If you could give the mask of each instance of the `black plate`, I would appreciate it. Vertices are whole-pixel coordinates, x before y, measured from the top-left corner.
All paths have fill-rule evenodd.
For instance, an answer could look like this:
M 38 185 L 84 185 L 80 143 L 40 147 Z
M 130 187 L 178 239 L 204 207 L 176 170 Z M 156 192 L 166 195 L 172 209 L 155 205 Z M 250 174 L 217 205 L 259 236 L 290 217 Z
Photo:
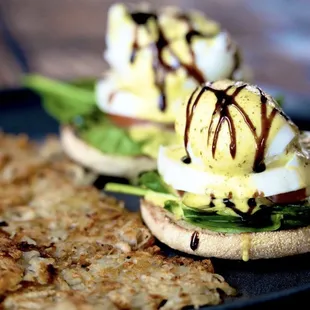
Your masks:
M 212 259 L 216 272 L 220 274 L 233 286 L 237 289 L 240 294 L 237 298 L 226 299 L 222 305 L 200 309 L 258 309 L 265 306 L 272 306 L 279 307 L 285 305 L 297 305 L 306 300 L 310 292 L 310 254 L 308 254 L 298 256 L 280 259 L 253 261 L 247 262 L 216 259 Z M 5 90 L 0 92 L 0 127 L 4 132 L 15 133 L 25 132 L 32 138 L 38 140 L 42 139 L 46 134 L 53 133 L 58 133 L 58 123 L 45 113 L 40 104 L 40 97 L 28 89 L 15 89 L 13 90 Z M 285 94 L 286 98 L 286 103 L 284 109 L 300 128 L 304 130 L 310 130 L 310 99 L 294 94 Z M 139 211 L 139 205 L 137 197 L 125 195 L 114 195 L 118 198 L 124 200 L 128 209 L 134 211 Z M 165 252 L 169 255 L 184 255 L 168 248 L 167 246 L 161 245 Z M 275 91 L 271 94 L 276 94 L 280 92 Z

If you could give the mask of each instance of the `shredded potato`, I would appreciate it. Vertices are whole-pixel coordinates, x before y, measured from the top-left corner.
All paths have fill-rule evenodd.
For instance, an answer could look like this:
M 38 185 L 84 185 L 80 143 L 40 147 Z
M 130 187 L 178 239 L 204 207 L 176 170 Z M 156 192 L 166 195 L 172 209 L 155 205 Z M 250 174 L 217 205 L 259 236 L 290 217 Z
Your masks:
M 215 273 L 210 260 L 195 261 L 189 258 L 175 257 L 167 258 L 155 244 L 155 239 L 141 221 L 140 215 L 126 210 L 123 203 L 105 195 L 88 185 L 91 179 L 84 169 L 67 159 L 63 154 L 56 138 L 49 138 L 42 145 L 34 144 L 25 135 L 15 136 L 0 134 L 0 291 L 1 297 L 0 307 L 7 309 L 162 309 L 180 309 L 186 306 L 216 305 L 222 302 L 220 291 L 233 296 L 236 292 L 221 276 Z

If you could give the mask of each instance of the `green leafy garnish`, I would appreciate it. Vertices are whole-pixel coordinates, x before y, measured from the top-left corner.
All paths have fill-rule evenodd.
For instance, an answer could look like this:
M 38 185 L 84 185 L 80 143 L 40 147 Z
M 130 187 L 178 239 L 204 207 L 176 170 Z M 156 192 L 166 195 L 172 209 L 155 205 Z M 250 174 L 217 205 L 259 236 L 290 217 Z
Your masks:
M 144 155 L 156 158 L 159 145 L 167 143 L 171 140 L 168 139 L 169 133 L 163 139 L 158 131 L 151 130 L 148 134 L 140 135 L 136 134 L 142 131 L 140 128 L 133 133 L 133 128 L 129 129 L 121 128 L 110 121 L 105 113 L 98 109 L 96 102 L 95 89 L 96 79 L 79 79 L 68 82 L 63 82 L 55 80 L 42 76 L 34 74 L 24 75 L 23 82 L 24 86 L 28 87 L 40 95 L 43 106 L 46 112 L 62 124 L 68 124 L 74 127 L 75 131 L 83 140 L 103 153 L 124 156 L 139 156 Z
M 178 201 L 170 200 L 166 200 L 164 204 L 164 209 L 172 213 L 176 216 L 180 218 L 183 218 L 184 216 L 184 211 L 181 205 Z
M 222 212 L 227 207 L 222 207 L 196 208 L 187 206 L 182 202 L 182 198 L 170 191 L 169 187 L 162 179 L 157 171 L 151 171 L 141 174 L 137 182 L 137 186 L 132 186 L 128 187 L 107 184 L 105 189 L 110 190 L 112 188 L 117 191 L 134 194 L 136 190 L 137 195 L 142 196 L 158 205 L 162 205 L 164 209 L 173 214 L 177 219 L 181 219 L 195 226 L 208 229 L 213 231 L 227 233 L 259 232 L 266 231 L 273 231 L 281 229 L 288 229 L 307 226 L 310 225 L 310 203 L 306 201 L 296 204 L 264 206 L 253 214 L 249 215 L 245 214 L 241 217 L 233 212 Z
M 158 193 L 152 191 L 147 189 L 136 186 L 120 184 L 121 183 L 107 183 L 105 186 L 104 190 L 108 192 L 112 192 L 121 193 L 138 196 L 143 196 L 146 200 L 155 202 L 155 204 L 157 204 L 161 205 L 165 204 L 165 201 L 173 201 L 177 199 L 176 197 L 170 194 Z
M 163 181 L 161 177 L 158 173 L 157 171 L 149 171 L 143 173 L 139 176 L 137 181 L 137 185 L 143 187 L 141 188 L 146 188 L 151 190 L 155 192 L 164 193 L 174 193 L 175 191 L 168 185 Z
M 94 91 L 96 83 L 96 79 L 92 78 L 79 78 L 77 79 L 71 80 L 69 84 L 86 90 Z
M 137 193 L 143 193 L 144 196 L 148 193 L 153 193 L 152 197 L 156 197 L 157 194 L 162 197 L 171 198 L 175 197 L 175 192 L 170 186 L 165 183 L 157 171 L 147 171 L 140 174 L 137 179 L 133 183 L 133 185 L 127 185 L 123 186 L 122 184 L 107 183 L 105 189 L 109 191 L 116 191 L 120 190 L 121 192 L 130 194 L 134 194 L 136 188 Z
M 185 221 L 190 223 L 196 226 L 218 232 L 229 233 L 257 232 L 269 231 L 273 231 L 278 230 L 281 226 L 281 215 L 272 215 L 268 221 L 262 222 L 260 223 L 261 225 L 254 226 L 254 225 L 251 226 L 239 219 L 235 220 L 230 218 L 236 218 L 234 217 L 230 217 L 225 218 L 218 215 L 213 218 L 214 219 L 208 218 L 184 218 Z
M 98 109 L 95 100 L 95 80 L 89 79 L 81 79 L 75 80 L 69 83 L 61 82 L 38 75 L 25 75 L 23 81 L 25 86 L 33 90 L 39 94 L 42 100 L 42 104 L 44 108 L 48 113 L 62 124 L 68 124 L 74 127 L 76 133 L 86 142 L 100 151 L 107 154 L 114 154 L 124 156 L 136 156 L 143 155 L 142 148 L 144 141 L 136 141 L 131 138 L 127 130 L 119 127 L 110 122 L 103 112 Z
M 80 115 L 86 115 L 92 112 L 96 106 L 94 90 L 94 81 L 92 82 L 93 86 L 89 80 L 84 84 L 78 81 L 76 86 L 74 83 L 76 82 L 70 83 L 61 82 L 38 75 L 25 75 L 23 79 L 23 84 L 27 87 L 37 92 L 41 97 L 43 106 L 49 114 L 62 123 L 66 123 L 72 121 L 73 118 Z
M 134 186 L 116 183 L 107 183 L 105 186 L 104 190 L 110 192 L 124 193 L 126 194 L 138 196 L 143 196 L 147 194 L 147 190 Z
M 286 229 L 299 227 L 303 227 L 309 225 L 310 225 L 310 205 L 308 201 L 306 201 L 299 204 L 279 205 L 274 205 L 271 210 L 273 215 L 274 214 L 281 215 L 283 216 L 281 228 Z
M 74 122 L 74 126 L 78 135 L 86 142 L 102 152 L 108 154 L 114 154 L 126 156 L 137 156 L 142 155 L 142 150 L 141 150 L 143 143 L 135 141 L 130 137 L 126 129 L 118 127 L 111 123 L 108 118 L 105 117 L 104 113 L 99 111 L 87 116 L 83 117 L 79 117 L 75 118 Z
M 104 153 L 109 154 L 115 154 L 127 156 L 138 156 L 142 154 L 141 147 L 143 145 L 132 140 L 124 129 L 119 128 L 115 126 L 109 126 L 109 124 L 102 123 L 80 132 L 80 137 L 85 141 L 99 150 Z
M 308 202 L 303 202 L 299 204 L 281 205 L 275 205 L 261 209 L 252 215 L 245 215 L 244 217 L 218 214 L 213 208 L 207 209 L 209 210 L 192 208 L 185 205 L 180 201 L 166 201 L 164 208 L 177 216 L 181 216 L 180 207 L 182 210 L 183 220 L 199 227 L 208 229 L 219 232 L 239 233 L 244 232 L 251 232 L 272 231 L 280 229 L 288 229 L 307 226 L 310 225 L 310 206 Z

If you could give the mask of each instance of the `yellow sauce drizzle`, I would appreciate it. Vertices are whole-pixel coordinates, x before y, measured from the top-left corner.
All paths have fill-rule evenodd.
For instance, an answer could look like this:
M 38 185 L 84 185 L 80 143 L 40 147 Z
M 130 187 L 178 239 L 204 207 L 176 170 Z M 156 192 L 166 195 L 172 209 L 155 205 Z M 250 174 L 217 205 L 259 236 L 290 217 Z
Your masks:
M 249 254 L 251 246 L 251 237 L 249 233 L 243 233 L 241 234 L 241 238 L 242 256 L 242 260 L 244 261 L 248 261 L 249 259 Z

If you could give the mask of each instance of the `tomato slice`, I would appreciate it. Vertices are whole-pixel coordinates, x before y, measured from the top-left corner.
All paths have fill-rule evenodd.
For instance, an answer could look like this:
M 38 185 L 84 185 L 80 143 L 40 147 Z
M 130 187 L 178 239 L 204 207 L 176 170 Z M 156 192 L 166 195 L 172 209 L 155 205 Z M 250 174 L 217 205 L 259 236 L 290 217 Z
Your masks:
M 149 121 L 137 119 L 135 118 L 121 116 L 110 114 L 108 114 L 107 117 L 116 125 L 120 127 L 129 127 L 135 125 L 140 125 L 149 123 Z
M 268 197 L 268 199 L 275 203 L 283 204 L 288 203 L 292 203 L 296 202 L 301 201 L 307 198 L 306 191 L 306 189 L 305 188 L 297 190 L 286 193 L 283 193 L 281 194 Z
M 172 124 L 163 124 L 146 120 L 133 118 L 129 117 L 122 116 L 111 114 L 107 114 L 107 116 L 115 125 L 120 127 L 127 128 L 134 125 L 145 125 L 149 124 L 156 125 L 169 129 L 174 129 L 174 125 Z
M 177 190 L 178 195 L 181 197 L 183 197 L 185 193 L 185 191 Z

